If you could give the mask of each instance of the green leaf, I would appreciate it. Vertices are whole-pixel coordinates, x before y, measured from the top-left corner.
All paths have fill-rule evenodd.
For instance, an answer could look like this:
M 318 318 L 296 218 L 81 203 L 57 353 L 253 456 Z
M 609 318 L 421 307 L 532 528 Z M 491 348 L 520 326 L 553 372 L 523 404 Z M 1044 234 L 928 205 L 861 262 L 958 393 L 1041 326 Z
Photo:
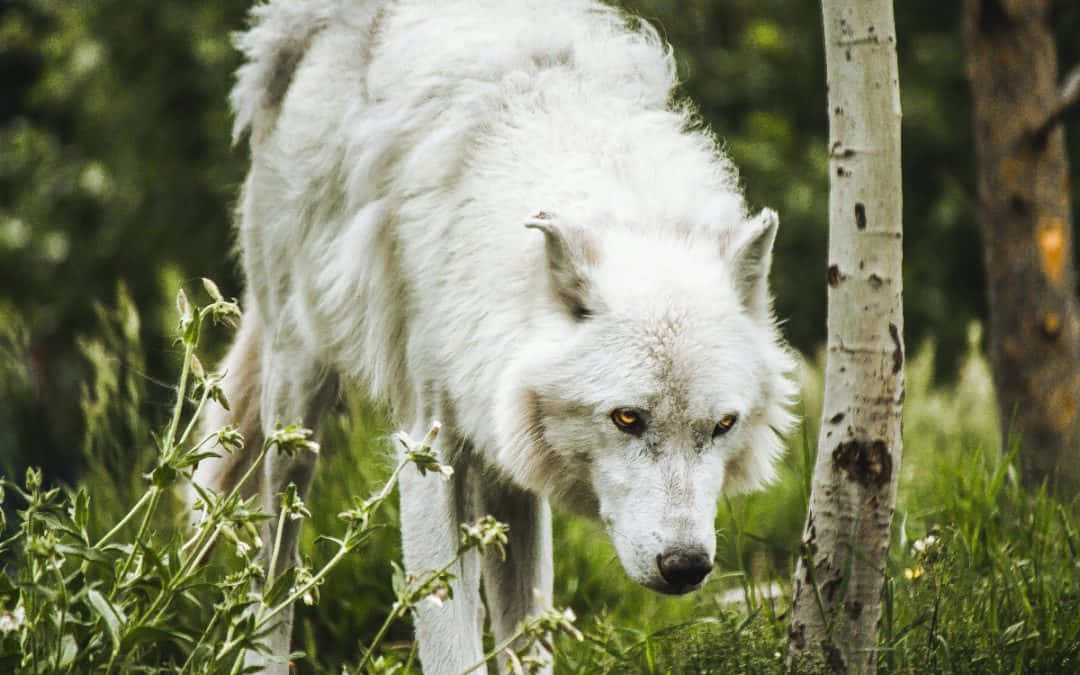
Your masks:
M 162 559 L 152 547 L 143 542 L 136 542 L 144 556 L 144 560 L 148 561 L 153 567 L 162 580 L 171 578 L 169 571 Z
M 172 487 L 176 483 L 178 476 L 176 469 L 168 464 L 163 464 L 154 469 L 150 474 L 149 477 L 154 486 L 163 489 L 167 489 Z
M 19 581 L 19 585 L 23 588 L 24 595 L 28 591 L 44 597 L 51 603 L 56 603 L 60 601 L 60 597 L 58 592 L 55 588 L 41 584 L 25 584 Z
M 80 530 L 85 531 L 89 520 L 89 509 L 90 497 L 89 493 L 85 487 L 80 487 L 73 499 L 73 504 L 71 510 L 71 517 Z
M 105 552 L 112 552 L 119 556 L 127 556 L 133 548 L 130 544 L 116 543 L 110 543 L 96 549 Z
M 280 574 L 274 580 L 270 588 L 264 591 L 263 596 L 263 603 L 270 607 L 274 607 L 286 597 L 294 582 L 296 576 L 294 567 L 290 567 L 284 572 Z
M 42 481 L 42 472 L 40 468 L 32 467 L 28 467 L 26 471 L 24 483 L 28 492 L 33 492 L 40 488 Z
M 127 618 L 122 611 L 116 607 L 99 592 L 95 589 L 90 589 L 87 595 L 87 599 L 91 606 L 104 622 L 114 647 L 119 646 L 123 626 L 126 622 Z
M 66 634 L 61 638 L 60 658 L 56 668 L 60 669 L 66 668 L 73 663 L 78 653 L 78 646 L 74 637 L 70 634 Z
M 2 597 L 15 594 L 17 587 L 13 583 L 5 570 L 0 569 L 0 597 Z
M 393 570 L 392 577 L 392 588 L 396 597 L 401 598 L 405 592 L 407 587 L 407 578 L 405 573 L 401 566 L 396 563 L 396 561 L 391 561 L 391 565 Z
M 90 562 L 104 565 L 111 568 L 113 560 L 97 549 L 87 546 L 75 546 L 64 544 L 56 544 L 56 551 L 66 556 L 70 556 Z
M 203 277 L 201 280 L 204 288 L 207 293 L 214 301 L 219 302 L 223 301 L 224 299 L 216 284 L 208 278 Z
M 193 637 L 185 634 L 176 630 L 172 630 L 158 625 L 148 625 L 144 624 L 139 626 L 132 631 L 129 638 L 132 644 L 142 642 L 156 642 L 170 640 L 177 642 L 182 647 L 190 646 L 195 641 Z
M 197 464 L 204 459 L 220 457 L 220 453 L 212 451 L 192 453 L 183 456 L 172 462 L 172 466 L 176 469 L 182 469 Z

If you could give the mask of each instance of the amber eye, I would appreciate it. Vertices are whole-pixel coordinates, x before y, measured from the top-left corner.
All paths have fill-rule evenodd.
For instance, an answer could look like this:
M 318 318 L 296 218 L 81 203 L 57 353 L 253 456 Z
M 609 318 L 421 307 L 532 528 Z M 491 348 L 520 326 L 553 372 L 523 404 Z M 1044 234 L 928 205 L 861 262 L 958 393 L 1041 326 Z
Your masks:
M 611 418 L 615 425 L 621 430 L 627 433 L 638 435 L 644 431 L 646 425 L 643 419 L 639 413 L 631 409 L 625 408 L 619 408 L 612 412 Z
M 714 428 L 713 437 L 715 438 L 727 433 L 735 424 L 737 420 L 736 415 L 724 415 Z

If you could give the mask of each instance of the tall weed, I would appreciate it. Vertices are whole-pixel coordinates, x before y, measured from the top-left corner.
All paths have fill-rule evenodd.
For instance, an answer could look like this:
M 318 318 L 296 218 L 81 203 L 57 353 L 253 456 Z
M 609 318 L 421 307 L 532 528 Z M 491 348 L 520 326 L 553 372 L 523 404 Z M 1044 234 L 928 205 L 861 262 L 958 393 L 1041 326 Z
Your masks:
M 137 344 L 138 318 L 125 292 L 120 291 L 115 332 L 105 331 L 103 341 L 83 341 L 82 348 L 98 375 L 82 394 L 87 418 L 86 453 L 102 460 L 77 490 L 49 486 L 39 470 L 31 469 L 20 483 L 0 477 L 0 508 L 10 499 L 17 511 L 10 532 L 2 509 L 0 515 L 0 673 L 125 673 L 130 672 L 247 673 L 246 654 L 267 651 L 263 640 L 293 604 L 316 604 L 328 575 L 381 529 L 375 516 L 390 499 L 400 473 L 408 467 L 447 478 L 451 472 L 430 450 L 438 425 L 420 443 L 396 433 L 399 460 L 386 477 L 367 486 L 370 498 L 336 493 L 337 535 L 318 538 L 329 553 L 315 564 L 305 562 L 279 571 L 262 561 L 277 560 L 282 540 L 264 541 L 263 533 L 281 530 L 285 519 L 307 519 L 311 514 L 292 484 L 280 495 L 277 528 L 269 529 L 255 498 L 243 499 L 241 488 L 269 453 L 319 452 L 310 431 L 293 426 L 272 430 L 238 486 L 220 494 L 190 483 L 190 472 L 199 461 L 241 448 L 245 440 L 231 427 L 200 436 L 200 414 L 211 399 L 228 406 L 220 386 L 223 375 L 206 371 L 196 354 L 203 329 L 211 323 L 231 323 L 239 318 L 239 307 L 204 279 L 208 304 L 195 306 L 181 289 L 177 296 L 179 346 L 183 352 L 174 403 L 161 433 L 151 435 L 136 412 L 142 392 L 137 348 L 126 358 L 118 357 L 117 347 Z M 374 635 L 366 640 L 354 669 L 358 672 L 397 672 L 407 665 L 381 648 L 392 626 L 423 602 L 441 602 L 449 596 L 454 566 L 469 551 L 501 553 L 506 542 L 506 526 L 487 517 L 462 526 L 458 553 L 441 567 L 412 576 L 395 567 L 391 585 L 393 599 Z M 477 667 L 489 660 L 504 659 L 529 672 L 542 666 L 544 651 L 535 649 L 560 633 L 578 637 L 572 612 L 552 609 L 524 623 L 508 642 L 494 646 Z M 194 490 L 199 517 L 194 525 L 176 504 L 177 490 Z M 151 459 L 140 490 L 129 484 L 131 460 Z M 153 455 L 134 449 L 151 440 Z

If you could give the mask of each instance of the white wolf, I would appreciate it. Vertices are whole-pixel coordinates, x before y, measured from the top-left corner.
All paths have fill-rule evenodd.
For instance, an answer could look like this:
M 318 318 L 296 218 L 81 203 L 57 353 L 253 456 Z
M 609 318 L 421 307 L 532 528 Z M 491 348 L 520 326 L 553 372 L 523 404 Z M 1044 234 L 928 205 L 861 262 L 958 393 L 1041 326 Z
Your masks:
M 226 362 L 233 413 L 217 410 L 211 425 L 230 421 L 245 431 L 250 449 L 276 423 L 315 425 L 342 381 L 365 387 L 373 399 L 389 403 L 397 422 L 420 436 L 434 418 L 445 424 L 436 449 L 457 471 L 448 483 L 424 480 L 412 469 L 401 480 L 405 566 L 414 573 L 440 566 L 456 553 L 459 524 L 489 513 L 510 525 L 507 560 L 467 557 L 458 565 L 452 602 L 420 608 L 417 625 L 421 662 L 428 673 L 455 673 L 482 659 L 481 574 L 496 641 L 510 634 L 552 591 L 550 501 L 602 521 L 630 578 L 662 593 L 683 593 L 701 586 L 713 563 L 715 505 L 720 493 L 747 490 L 769 480 L 791 418 L 793 359 L 774 326 L 767 278 L 778 218 L 771 210 L 748 216 L 734 168 L 688 106 L 672 100 L 676 77 L 673 53 L 652 28 L 593 0 L 392 0 L 272 0 L 253 9 L 251 28 L 237 39 L 246 58 L 231 96 L 237 139 L 249 133 L 253 161 L 237 208 L 249 307 Z M 289 480 L 305 488 L 313 470 L 311 459 L 273 457 L 261 479 L 267 506 Z M 220 489 L 236 478 L 250 457 L 241 454 L 199 466 L 197 481 Z M 288 654 L 288 621 L 274 638 L 281 655 Z

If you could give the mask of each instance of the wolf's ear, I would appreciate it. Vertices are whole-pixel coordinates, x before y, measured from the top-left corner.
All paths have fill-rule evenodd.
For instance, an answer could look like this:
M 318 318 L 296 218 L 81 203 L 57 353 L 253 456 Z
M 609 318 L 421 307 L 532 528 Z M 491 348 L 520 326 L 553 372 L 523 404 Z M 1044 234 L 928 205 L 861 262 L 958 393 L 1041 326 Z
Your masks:
M 738 230 L 730 232 L 724 250 L 724 254 L 732 268 L 736 289 L 745 307 L 751 312 L 758 315 L 764 315 L 768 313 L 770 305 L 768 282 L 768 275 L 771 265 L 772 251 L 779 223 L 777 212 L 770 209 L 763 209 L 759 214 L 741 225 Z
M 560 223 L 557 217 L 549 212 L 541 211 L 526 220 L 525 227 L 542 231 L 545 237 L 546 251 L 551 290 L 576 320 L 581 321 L 587 319 L 592 313 L 587 303 L 588 283 L 586 272 L 587 265 L 595 262 L 595 248 L 581 229 Z

